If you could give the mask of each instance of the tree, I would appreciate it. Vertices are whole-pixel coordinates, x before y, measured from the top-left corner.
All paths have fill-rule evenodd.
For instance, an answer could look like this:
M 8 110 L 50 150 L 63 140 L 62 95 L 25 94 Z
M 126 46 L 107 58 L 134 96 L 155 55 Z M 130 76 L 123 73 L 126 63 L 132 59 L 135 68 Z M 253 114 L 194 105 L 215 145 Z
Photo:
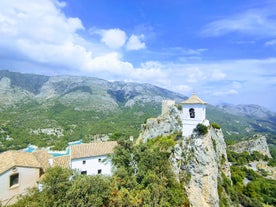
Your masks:
M 68 206 L 82 207 L 83 206 L 90 206 L 97 207 L 108 206 L 109 201 L 109 197 L 111 193 L 110 183 L 110 179 L 109 177 L 99 176 L 91 176 L 81 175 L 76 178 L 75 178 L 73 183 L 66 193 L 66 200 Z

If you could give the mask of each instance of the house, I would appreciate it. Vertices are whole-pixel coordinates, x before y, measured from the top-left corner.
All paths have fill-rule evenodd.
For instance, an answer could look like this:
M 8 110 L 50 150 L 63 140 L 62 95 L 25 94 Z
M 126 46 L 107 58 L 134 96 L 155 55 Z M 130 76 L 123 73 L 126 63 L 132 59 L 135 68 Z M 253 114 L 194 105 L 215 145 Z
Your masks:
M 10 150 L 0 154 L 0 200 L 2 205 L 6 205 L 11 204 L 16 201 L 16 197 L 25 193 L 28 188 L 35 187 L 41 176 L 49 166 L 48 159 L 51 156 L 44 150 L 38 151 L 34 153 L 19 151 Z
M 193 132 L 193 131 L 199 123 L 203 124 L 206 119 L 206 107 L 207 103 L 201 100 L 197 95 L 194 94 L 186 100 L 181 102 L 180 104 L 182 105 L 182 116 L 181 118 L 183 127 L 182 128 L 182 135 L 185 136 L 190 136 Z
M 72 169 L 77 169 L 81 174 L 94 175 L 100 174 L 107 175 L 111 175 L 112 173 L 112 165 L 111 161 L 108 157 L 109 154 L 113 153 L 114 148 L 117 144 L 117 142 L 113 141 L 108 141 L 106 142 L 96 142 L 70 146 L 70 165 Z

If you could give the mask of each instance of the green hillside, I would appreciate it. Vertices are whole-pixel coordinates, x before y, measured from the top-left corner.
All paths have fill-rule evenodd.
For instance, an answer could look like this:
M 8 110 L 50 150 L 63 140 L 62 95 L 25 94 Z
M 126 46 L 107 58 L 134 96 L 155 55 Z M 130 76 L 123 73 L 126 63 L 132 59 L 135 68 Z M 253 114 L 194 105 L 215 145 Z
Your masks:
M 161 112 L 161 102 L 165 99 L 172 99 L 178 102 L 188 98 L 180 94 L 148 84 L 120 82 L 111 82 L 100 79 L 87 77 L 57 76 L 52 77 L 39 75 L 17 73 L 6 71 L 0 71 L 0 151 L 4 151 L 10 149 L 19 149 L 24 148 L 30 144 L 41 146 L 53 146 L 57 149 L 62 149 L 67 145 L 68 141 L 72 141 L 81 139 L 85 142 L 94 139 L 93 135 L 102 134 L 108 134 L 111 138 L 115 139 L 121 136 L 127 138 L 131 136 L 137 137 L 142 123 L 148 118 L 158 116 Z M 276 114 L 260 107 L 244 106 L 235 107 L 235 106 L 221 108 L 209 105 L 207 108 L 207 117 L 211 122 L 215 122 L 221 125 L 228 143 L 238 140 L 243 139 L 257 133 L 264 133 L 268 135 L 269 144 L 275 144 L 276 124 Z

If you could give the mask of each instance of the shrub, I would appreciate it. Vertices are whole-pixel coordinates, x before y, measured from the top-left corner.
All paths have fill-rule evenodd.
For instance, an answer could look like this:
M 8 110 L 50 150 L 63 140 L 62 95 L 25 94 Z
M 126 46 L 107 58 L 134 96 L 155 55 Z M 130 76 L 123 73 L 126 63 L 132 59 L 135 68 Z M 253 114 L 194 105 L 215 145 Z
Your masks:
M 221 129 L 221 126 L 217 123 L 212 123 L 211 126 L 216 129 Z
M 208 127 L 202 124 L 198 124 L 196 128 L 194 129 L 194 133 L 195 132 L 200 135 L 204 135 L 207 134 L 208 130 Z
M 181 111 L 183 110 L 181 109 L 183 109 L 181 104 L 178 104 L 177 107 L 178 110 Z

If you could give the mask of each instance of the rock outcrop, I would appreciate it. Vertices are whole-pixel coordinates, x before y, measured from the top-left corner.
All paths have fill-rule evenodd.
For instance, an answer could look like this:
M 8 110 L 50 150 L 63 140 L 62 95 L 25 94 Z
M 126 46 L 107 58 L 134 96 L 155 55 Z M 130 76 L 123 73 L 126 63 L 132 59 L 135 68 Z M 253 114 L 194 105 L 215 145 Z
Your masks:
M 267 141 L 265 136 L 261 135 L 255 135 L 252 139 L 245 141 L 239 142 L 236 144 L 229 146 L 229 149 L 232 151 L 239 153 L 246 151 L 250 153 L 250 154 L 254 152 L 255 151 L 257 151 L 264 155 L 267 155 L 270 159 L 271 157 L 271 155 L 268 146 Z
M 221 175 L 221 172 L 224 172 L 226 176 L 230 177 L 230 165 L 227 160 L 226 147 L 223 134 L 221 130 L 210 127 L 209 126 L 207 134 L 203 135 L 199 135 L 195 133 L 191 136 L 187 137 L 183 137 L 177 141 L 170 159 L 172 165 L 177 179 L 184 181 L 187 194 L 191 206 L 206 206 L 219 207 L 219 197 L 217 187 L 218 183 L 218 179 Z M 159 136 L 172 134 L 173 133 L 182 131 L 182 126 L 180 118 L 180 112 L 176 107 L 172 107 L 169 113 L 164 114 L 156 118 L 152 118 L 147 120 L 146 124 L 142 125 L 142 131 L 139 137 L 139 139 L 145 142 L 149 139 Z
M 219 206 L 219 199 L 217 187 L 218 183 L 218 179 L 221 175 L 221 172 L 224 172 L 230 178 L 230 166 L 227 160 L 226 147 L 223 136 L 222 131 L 216 129 L 210 128 L 206 135 L 201 136 L 194 134 L 190 137 L 186 138 L 185 136 L 181 143 L 175 147 L 175 153 L 173 154 L 171 159 L 174 165 L 175 170 L 186 183 L 185 187 L 191 206 L 200 206 L 204 207 L 213 206 Z
M 154 138 L 160 136 L 169 135 L 174 133 L 181 132 L 182 128 L 181 117 L 180 111 L 175 107 L 172 107 L 169 113 L 162 114 L 162 115 L 156 118 L 151 118 L 147 119 L 146 123 L 141 126 L 142 129 L 138 139 L 138 142 L 142 140 L 144 142 L 145 142 L 149 139 Z

